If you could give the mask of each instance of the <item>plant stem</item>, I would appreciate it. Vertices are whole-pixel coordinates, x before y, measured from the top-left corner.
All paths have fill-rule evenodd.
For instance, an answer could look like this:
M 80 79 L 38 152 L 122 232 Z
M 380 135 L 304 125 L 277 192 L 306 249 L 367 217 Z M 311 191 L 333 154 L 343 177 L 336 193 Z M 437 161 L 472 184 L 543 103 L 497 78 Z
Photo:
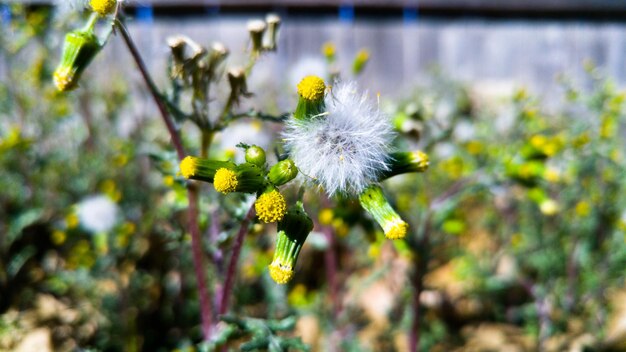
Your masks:
M 203 130 L 201 136 L 201 142 L 200 157 L 204 158 L 208 158 L 209 149 L 213 139 L 214 133 L 212 130 Z
M 340 304 L 338 288 L 336 276 L 337 270 L 337 262 L 335 254 L 335 246 L 334 235 L 331 226 L 323 226 L 323 232 L 328 243 L 328 247 L 324 254 L 326 274 L 329 287 L 329 291 L 331 298 L 333 310 L 333 318 L 336 324 L 341 309 Z
M 189 205 L 188 214 L 188 229 L 191 235 L 191 240 L 192 254 L 194 265 L 194 269 L 198 286 L 200 304 L 202 331 L 204 339 L 209 340 L 211 332 L 211 305 L 207 289 L 206 281 L 204 275 L 202 259 L 202 248 L 201 239 L 198 221 L 198 199 L 197 188 L 192 184 L 188 182 L 187 189 Z M 179 161 L 185 157 L 182 141 L 162 99 L 162 97 L 150 75 L 143 60 L 126 27 L 120 19 L 116 19 L 115 24 L 121 34 L 124 41 L 140 71 L 143 78 L 160 112 L 162 119 L 166 126 L 177 154 Z
M 423 288 L 423 280 L 428 268 L 430 240 L 429 238 L 430 226 L 430 214 L 426 214 L 426 219 L 424 222 L 422 235 L 417 244 L 417 254 L 414 263 L 414 273 L 411 282 L 413 286 L 413 300 L 412 304 L 413 314 L 413 319 L 410 331 L 409 332 L 409 351 L 416 352 L 419 350 L 421 331 L 422 314 L 420 298 Z
M 162 97 L 149 73 L 143 60 L 127 29 L 121 19 L 117 19 L 115 22 L 116 27 L 118 28 L 126 45 L 139 69 L 142 76 L 147 85 L 150 92 L 159 110 L 163 120 L 170 135 L 173 144 L 176 150 L 179 159 L 182 160 L 185 156 L 185 154 L 182 141 L 174 124 L 168 113 L 166 106 L 162 99 Z
M 227 272 L 223 290 L 222 291 L 221 301 L 218 312 L 221 316 L 227 312 L 229 300 L 234 283 L 238 261 L 242 247 L 244 238 L 248 231 L 249 225 L 255 214 L 254 204 L 252 204 L 241 224 L 241 226 L 236 236 Z

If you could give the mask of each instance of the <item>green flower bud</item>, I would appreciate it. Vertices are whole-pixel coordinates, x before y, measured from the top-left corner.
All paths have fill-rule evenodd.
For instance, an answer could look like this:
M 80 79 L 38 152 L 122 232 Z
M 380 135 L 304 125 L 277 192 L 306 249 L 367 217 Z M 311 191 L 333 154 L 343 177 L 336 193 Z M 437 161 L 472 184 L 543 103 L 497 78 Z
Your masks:
M 61 58 L 61 62 L 54 72 L 53 77 L 54 83 L 59 91 L 69 91 L 76 88 L 81 75 L 85 69 L 100 50 L 101 46 L 93 31 L 93 27 L 89 27 L 85 29 L 72 31 L 66 35 Z
M 213 160 L 191 156 L 188 156 L 180 162 L 180 172 L 185 178 L 203 181 L 213 183 L 215 175 L 218 169 L 225 168 L 235 168 L 235 164 L 228 161 L 223 161 Z
M 266 187 L 266 184 L 263 170 L 254 164 L 245 163 L 236 166 L 233 168 L 224 167 L 217 170 L 215 174 L 213 183 L 216 190 L 221 193 L 226 194 L 233 192 L 252 193 L 256 193 L 262 190 Z
M 266 154 L 263 148 L 258 146 L 254 145 L 246 149 L 245 154 L 245 158 L 246 162 L 250 163 L 263 168 L 266 162 Z
M 352 70 L 354 75 L 357 75 L 361 73 L 369 60 L 370 53 L 365 49 L 361 49 L 357 54 L 353 62 L 353 65 Z
M 381 181 L 394 176 L 406 173 L 417 172 L 423 172 L 427 170 L 429 165 L 429 158 L 427 154 L 421 151 L 413 151 L 411 152 L 402 152 L 392 153 L 390 156 L 390 169 L 382 173 L 378 180 Z
M 279 186 L 283 185 L 292 180 L 297 176 L 298 170 L 294 162 L 290 159 L 285 159 L 275 164 L 270 170 L 268 176 L 269 179 L 274 185 Z
M 326 86 L 323 80 L 316 76 L 306 76 L 298 85 L 297 87 L 299 98 L 298 104 L 293 118 L 302 120 L 310 118 L 313 116 L 323 113 L 325 109 L 324 98 Z
M 400 239 L 405 237 L 408 229 L 408 224 L 404 221 L 401 218 L 391 206 L 388 202 L 383 193 L 381 188 L 377 185 L 369 185 L 359 196 L 359 200 L 362 206 L 378 223 L 383 229 L 386 237 L 390 239 Z
M 270 277 L 279 284 L 285 284 L 290 281 L 293 276 L 297 259 L 303 245 L 308 235 L 313 230 L 313 222 L 306 213 L 301 202 L 290 208 L 278 225 L 277 241 L 272 262 L 269 266 Z

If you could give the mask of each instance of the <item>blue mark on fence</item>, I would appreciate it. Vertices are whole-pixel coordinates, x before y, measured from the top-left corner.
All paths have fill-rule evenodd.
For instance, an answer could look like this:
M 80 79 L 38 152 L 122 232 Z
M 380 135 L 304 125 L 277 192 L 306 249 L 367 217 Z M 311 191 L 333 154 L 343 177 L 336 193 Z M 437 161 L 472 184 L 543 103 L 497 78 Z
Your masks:
M 339 6 L 338 13 L 340 22 L 350 23 L 354 22 L 355 14 L 354 10 L 354 6 L 352 5 L 351 5 L 344 4 Z
M 0 24 L 1 24 L 8 27 L 11 20 L 11 12 L 8 4 L 0 4 Z
M 139 22 L 149 23 L 153 23 L 154 21 L 154 14 L 153 7 L 150 5 L 138 5 L 136 9 L 136 20 Z
M 406 24 L 416 23 L 418 20 L 418 11 L 417 7 L 407 7 L 403 9 L 403 22 Z

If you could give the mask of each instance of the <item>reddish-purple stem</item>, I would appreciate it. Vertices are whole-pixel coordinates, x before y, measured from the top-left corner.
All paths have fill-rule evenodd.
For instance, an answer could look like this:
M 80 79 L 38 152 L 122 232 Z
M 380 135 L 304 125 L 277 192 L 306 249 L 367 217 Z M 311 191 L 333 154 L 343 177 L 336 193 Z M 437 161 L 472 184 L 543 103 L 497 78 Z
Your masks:
M 187 190 L 189 203 L 188 216 L 188 229 L 191 234 L 191 240 L 192 254 L 194 265 L 194 269 L 198 286 L 201 314 L 201 320 L 203 336 L 206 341 L 210 338 L 211 330 L 211 305 L 207 289 L 203 268 L 201 239 L 198 221 L 198 197 L 197 190 L 194 185 L 188 183 Z M 160 112 L 162 119 L 166 126 L 175 149 L 179 160 L 184 159 L 185 155 L 182 141 L 155 85 L 137 48 L 124 24 L 118 19 L 115 23 L 141 74 L 148 87 L 151 94 Z
M 246 215 L 236 236 L 227 272 L 223 290 L 222 291 L 221 301 L 218 312 L 221 315 L 225 314 L 228 309 L 229 300 L 234 283 L 238 261 L 242 247 L 244 238 L 248 231 L 249 225 L 255 214 L 254 204 L 252 204 Z
M 326 274 L 328 282 L 330 296 L 333 308 L 333 317 L 336 323 L 341 309 L 340 304 L 336 275 L 337 271 L 337 261 L 335 253 L 335 246 L 334 235 L 331 226 L 323 226 L 323 232 L 327 241 L 328 247 L 324 254 Z

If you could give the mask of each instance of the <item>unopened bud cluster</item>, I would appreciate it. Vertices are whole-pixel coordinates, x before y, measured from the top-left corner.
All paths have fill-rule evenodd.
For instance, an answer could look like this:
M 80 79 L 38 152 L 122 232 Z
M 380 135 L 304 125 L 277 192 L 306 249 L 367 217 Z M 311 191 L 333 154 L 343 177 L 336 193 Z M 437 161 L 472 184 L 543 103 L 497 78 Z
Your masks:
M 292 161 L 287 159 L 280 161 L 268 169 L 266 163 L 266 154 L 262 147 L 256 146 L 247 146 L 245 153 L 246 162 L 238 164 L 228 161 L 221 161 L 191 156 L 188 156 L 180 162 L 180 174 L 186 178 L 212 183 L 216 191 L 225 194 L 236 192 L 256 194 L 257 198 L 255 205 L 258 218 L 263 222 L 268 223 L 280 221 L 283 217 L 287 210 L 285 199 L 277 188 L 294 179 L 299 172 Z
M 188 156 L 180 162 L 180 174 L 186 178 L 212 183 L 216 191 L 225 194 L 236 192 L 256 194 L 257 198 L 254 205 L 258 220 L 264 223 L 278 223 L 278 228 L 276 249 L 273 261 L 269 268 L 270 275 L 278 284 L 285 284 L 292 278 L 296 261 L 306 238 L 313 227 L 312 221 L 304 210 L 301 202 L 288 209 L 287 202 L 279 187 L 288 183 L 298 175 L 298 170 L 293 161 L 285 158 L 268 168 L 266 161 L 266 153 L 264 149 L 255 145 L 250 146 L 242 144 L 238 146 L 245 149 L 245 163 L 238 164 L 228 161 L 214 160 L 192 156 Z
M 257 55 L 266 51 L 275 51 L 277 47 L 278 34 L 281 22 L 281 20 L 279 16 L 275 14 L 270 14 L 266 16 L 265 20 L 255 20 L 249 21 L 247 26 L 249 31 L 252 49 L 252 54 Z

